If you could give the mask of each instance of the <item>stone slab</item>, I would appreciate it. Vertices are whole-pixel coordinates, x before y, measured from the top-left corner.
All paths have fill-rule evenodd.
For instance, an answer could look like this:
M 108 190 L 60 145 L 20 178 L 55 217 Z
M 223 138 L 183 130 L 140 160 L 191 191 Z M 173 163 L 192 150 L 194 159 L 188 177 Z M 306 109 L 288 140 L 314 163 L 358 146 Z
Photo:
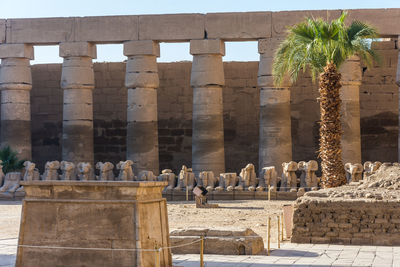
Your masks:
M 207 38 L 212 38 L 235 41 L 242 40 L 255 40 L 261 38 L 266 38 L 271 36 L 271 22 L 272 12 L 236 12 L 234 13 L 207 13 L 205 21 L 205 29 L 207 33 Z
M 24 43 L 47 44 L 56 44 L 62 42 L 74 41 L 74 28 L 75 18 L 69 17 L 71 18 L 44 18 L 22 19 L 7 19 L 7 26 L 6 37 L 7 43 Z
M 400 34 L 400 24 L 398 23 L 398 19 L 400 16 L 400 8 L 392 8 L 390 9 L 357 9 L 348 11 L 348 16 L 347 21 L 350 22 L 354 20 L 358 20 L 369 24 L 377 29 L 378 33 L 382 36 L 395 36 Z
M 118 43 L 123 41 L 136 40 L 138 39 L 138 22 L 139 16 L 101 16 L 97 17 L 88 17 L 76 18 L 75 27 L 75 36 L 74 41 L 87 41 L 99 43 Z
M 133 41 L 125 42 L 124 45 L 123 50 L 123 54 L 126 56 L 147 55 L 153 55 L 159 57 L 160 55 L 160 48 L 159 43 L 155 42 L 151 40 L 140 40 L 138 41 Z
M 20 44 L 1 44 L 0 47 L 0 58 L 23 58 L 34 59 L 34 50 L 32 45 Z
M 271 32 L 272 37 L 281 36 L 286 36 L 287 27 L 293 25 L 302 21 L 307 17 L 322 18 L 326 20 L 331 20 L 336 18 L 340 16 L 341 10 L 312 10 L 308 11 L 289 11 L 273 12 L 272 15 L 272 34 Z
M 94 59 L 97 58 L 97 54 L 96 45 L 93 44 L 88 42 L 68 42 L 64 43 L 61 43 L 59 47 L 59 56 L 62 57 L 90 57 Z
M 296 200 L 297 198 L 297 192 L 289 192 L 280 191 L 276 192 L 276 199 L 279 200 Z
M 139 16 L 139 40 L 177 41 L 188 41 L 192 39 L 204 39 L 204 24 L 205 16 L 202 14 L 172 14 L 170 15 L 147 15 Z
M 191 40 L 190 43 L 190 54 L 195 55 L 205 55 L 209 54 L 220 55 L 224 56 L 225 54 L 225 46 L 224 42 L 219 39 L 208 39 L 206 40 Z

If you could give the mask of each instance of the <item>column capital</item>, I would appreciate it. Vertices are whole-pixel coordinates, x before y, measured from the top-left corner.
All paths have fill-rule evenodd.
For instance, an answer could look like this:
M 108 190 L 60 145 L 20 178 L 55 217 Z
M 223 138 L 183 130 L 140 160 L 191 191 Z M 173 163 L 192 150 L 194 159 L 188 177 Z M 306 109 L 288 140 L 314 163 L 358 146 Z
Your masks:
M 205 54 L 220 55 L 224 56 L 225 54 L 225 43 L 219 39 L 204 39 L 202 40 L 190 40 L 190 54 L 193 55 L 201 55 Z
M 124 55 L 129 57 L 130 56 L 138 56 L 142 55 L 155 56 L 159 57 L 160 55 L 160 50 L 159 43 L 151 40 L 139 40 L 137 41 L 129 41 L 124 43 L 123 52 Z
M 32 45 L 24 44 L 0 44 L 0 57 L 1 59 L 6 58 L 27 58 L 33 60 L 34 58 L 34 50 Z
M 272 57 L 273 55 L 280 44 L 280 43 L 285 39 L 281 37 L 279 38 L 275 38 L 259 39 L 258 42 L 258 53 L 263 54 L 270 54 Z
M 59 48 L 59 56 L 62 57 L 89 57 L 93 59 L 97 58 L 97 54 L 96 45 L 92 43 L 86 42 L 67 42 L 63 43 L 60 43 Z

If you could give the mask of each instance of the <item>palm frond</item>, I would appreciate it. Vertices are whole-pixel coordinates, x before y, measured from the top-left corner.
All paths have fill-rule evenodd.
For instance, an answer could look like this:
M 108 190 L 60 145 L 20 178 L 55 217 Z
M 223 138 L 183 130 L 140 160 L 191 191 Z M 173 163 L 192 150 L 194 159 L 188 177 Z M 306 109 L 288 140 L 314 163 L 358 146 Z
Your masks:
M 288 29 L 288 34 L 286 38 L 277 49 L 274 59 L 273 67 L 274 83 L 280 84 L 284 76 L 289 73 L 292 83 L 296 81 L 300 72 L 309 69 L 314 82 L 319 73 L 323 71 L 324 66 L 332 62 L 339 68 L 342 63 L 348 58 L 354 55 L 360 56 L 367 64 L 371 64 L 374 60 L 379 62 L 379 56 L 371 48 L 366 39 L 373 39 L 379 37 L 376 29 L 360 21 L 354 21 L 348 26 L 345 25 L 345 21 L 348 15 L 347 12 L 343 12 L 340 17 L 330 22 L 325 21 L 321 19 L 308 18 Z

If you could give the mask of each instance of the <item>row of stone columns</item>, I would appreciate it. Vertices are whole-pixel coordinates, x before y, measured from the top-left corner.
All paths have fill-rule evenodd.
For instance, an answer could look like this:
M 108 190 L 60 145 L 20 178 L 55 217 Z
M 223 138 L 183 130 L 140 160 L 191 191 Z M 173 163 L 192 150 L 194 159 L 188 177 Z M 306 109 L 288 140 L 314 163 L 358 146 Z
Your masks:
M 191 83 L 193 90 L 193 125 L 192 148 L 192 166 L 195 173 L 206 170 L 222 174 L 225 170 L 223 111 L 223 87 L 225 83 L 222 57 L 225 53 L 224 41 L 208 39 L 206 40 L 191 40 L 190 45 L 190 52 L 193 56 Z M 124 54 L 127 58 L 125 85 L 128 91 L 127 114 L 127 158 L 135 162 L 135 171 L 148 170 L 159 173 L 157 111 L 157 91 L 159 81 L 156 58 L 160 55 L 159 43 L 149 40 L 144 41 L 131 41 L 124 43 Z M 62 160 L 76 162 L 93 162 L 93 102 L 94 76 L 92 59 L 96 58 L 96 45 L 86 42 L 60 43 L 60 54 L 63 58 L 61 84 L 64 99 L 63 110 Z M 2 61 L 0 76 L 1 102 L 1 131 L 0 135 L 1 145 L 9 145 L 18 152 L 20 158 L 31 159 L 30 106 L 30 92 L 32 85 L 29 60 L 33 59 L 33 46 L 23 44 L 2 44 L 0 48 L 0 57 Z M 280 163 L 292 160 L 291 118 L 290 113 L 290 90 L 287 82 L 277 88 L 273 83 L 272 64 L 275 50 L 281 40 L 274 38 L 259 40 L 258 48 L 260 55 L 258 75 L 258 84 L 260 88 L 260 126 L 259 149 L 259 166 L 275 166 L 279 169 Z M 361 162 L 359 92 L 361 81 L 360 59 L 353 57 L 342 68 L 342 89 L 344 133 L 343 140 L 343 157 L 345 162 Z

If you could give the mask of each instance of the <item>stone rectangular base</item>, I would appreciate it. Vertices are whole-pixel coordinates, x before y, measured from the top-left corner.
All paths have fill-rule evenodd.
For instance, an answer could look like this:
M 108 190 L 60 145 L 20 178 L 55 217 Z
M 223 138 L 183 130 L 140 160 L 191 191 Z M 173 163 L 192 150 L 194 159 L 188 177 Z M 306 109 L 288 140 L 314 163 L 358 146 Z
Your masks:
M 254 200 L 255 198 L 255 192 L 253 191 L 234 191 L 234 200 Z
M 169 247 L 169 232 L 167 216 L 166 200 L 161 198 L 161 192 L 166 183 L 162 182 L 106 182 L 58 181 L 23 182 L 26 193 L 23 205 L 16 267 L 30 267 L 105 266 L 155 266 L 155 251 L 144 251 L 162 247 Z M 160 252 L 160 266 L 172 266 L 170 249 L 166 248 Z
M 186 191 L 175 191 L 175 189 L 172 193 L 172 200 L 175 201 L 186 201 Z M 194 200 L 194 196 L 192 192 L 189 191 L 188 194 L 188 199 L 189 201 L 193 201 Z
M 232 200 L 234 199 L 234 195 L 233 191 L 213 191 L 212 193 L 207 195 L 209 200 Z

